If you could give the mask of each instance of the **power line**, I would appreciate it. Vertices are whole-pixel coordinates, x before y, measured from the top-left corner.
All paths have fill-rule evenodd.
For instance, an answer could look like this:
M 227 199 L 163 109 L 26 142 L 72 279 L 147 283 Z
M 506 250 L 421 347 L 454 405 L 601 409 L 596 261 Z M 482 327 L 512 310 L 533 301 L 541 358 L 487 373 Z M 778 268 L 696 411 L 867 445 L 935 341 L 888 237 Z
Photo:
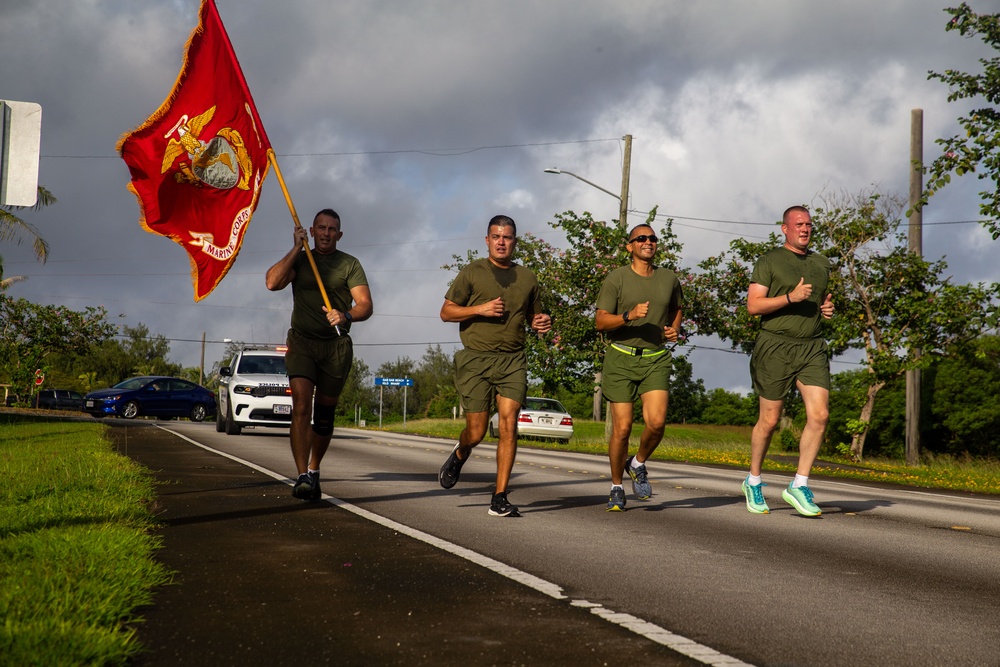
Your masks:
M 279 157 L 285 158 L 302 157 L 359 156 L 367 155 L 420 154 L 443 157 L 460 156 L 483 150 L 538 147 L 606 142 L 620 142 L 620 137 L 615 138 L 572 140 L 515 144 L 505 144 L 468 147 L 382 150 L 372 151 L 313 152 L 307 153 L 275 153 Z M 117 153 L 112 155 L 41 155 L 40 157 L 52 159 L 121 159 Z

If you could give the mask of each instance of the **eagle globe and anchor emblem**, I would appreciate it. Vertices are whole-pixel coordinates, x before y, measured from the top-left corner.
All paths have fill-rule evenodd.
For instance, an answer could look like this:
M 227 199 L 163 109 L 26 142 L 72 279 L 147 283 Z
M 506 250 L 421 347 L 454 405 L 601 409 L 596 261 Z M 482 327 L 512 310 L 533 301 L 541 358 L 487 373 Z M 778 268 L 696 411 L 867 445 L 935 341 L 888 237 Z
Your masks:
M 213 106 L 206 111 L 190 118 L 185 113 L 164 137 L 169 139 L 164 154 L 161 170 L 162 175 L 175 168 L 174 179 L 178 184 L 187 184 L 200 188 L 206 185 L 215 188 L 225 190 L 229 189 L 250 190 L 250 178 L 253 171 L 253 165 L 242 136 L 236 129 L 225 127 L 220 130 L 207 142 L 199 138 L 206 125 L 212 120 L 217 107 Z M 201 247 L 204 252 L 218 259 L 228 259 L 235 250 L 235 242 L 241 228 L 249 219 L 250 207 L 239 212 L 230 229 L 230 238 L 226 246 L 221 247 L 214 245 L 214 235 L 209 232 L 187 231 L 194 238 L 188 243 Z M 184 155 L 190 161 L 175 162 Z

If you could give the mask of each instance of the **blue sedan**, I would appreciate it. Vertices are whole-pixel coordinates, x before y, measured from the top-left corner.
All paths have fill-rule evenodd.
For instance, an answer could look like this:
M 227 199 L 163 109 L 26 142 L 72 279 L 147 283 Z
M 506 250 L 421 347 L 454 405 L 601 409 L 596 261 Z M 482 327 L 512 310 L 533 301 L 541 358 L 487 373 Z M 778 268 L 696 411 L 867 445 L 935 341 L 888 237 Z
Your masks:
M 195 383 L 180 378 L 159 376 L 141 376 L 124 380 L 113 387 L 88 393 L 84 397 L 82 410 L 95 417 L 115 416 L 132 419 L 138 416 L 173 417 L 188 417 L 193 421 L 200 422 L 216 413 L 216 403 L 214 393 Z

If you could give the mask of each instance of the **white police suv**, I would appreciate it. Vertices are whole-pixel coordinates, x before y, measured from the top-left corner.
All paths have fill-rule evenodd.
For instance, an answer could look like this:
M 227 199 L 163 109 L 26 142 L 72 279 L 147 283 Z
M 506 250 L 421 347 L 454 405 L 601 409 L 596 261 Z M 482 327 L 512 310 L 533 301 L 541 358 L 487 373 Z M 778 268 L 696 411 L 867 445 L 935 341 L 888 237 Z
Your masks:
M 291 392 L 285 364 L 285 348 L 246 346 L 239 350 L 229 365 L 221 368 L 216 425 L 216 430 L 231 435 L 239 435 L 245 426 L 289 427 L 291 422 L 292 406 Z

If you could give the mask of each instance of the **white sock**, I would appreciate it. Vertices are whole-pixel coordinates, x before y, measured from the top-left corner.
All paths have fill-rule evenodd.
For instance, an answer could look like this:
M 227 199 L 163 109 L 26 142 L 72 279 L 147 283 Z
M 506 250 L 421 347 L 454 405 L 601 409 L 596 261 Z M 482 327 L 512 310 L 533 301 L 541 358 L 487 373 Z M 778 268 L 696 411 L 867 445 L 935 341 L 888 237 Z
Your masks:
M 616 489 L 614 488 L 623 489 L 623 485 L 619 484 L 613 484 L 612 486 L 612 490 Z
M 797 488 L 801 487 L 808 486 L 808 476 L 803 476 L 799 474 L 796 474 L 792 483 L 792 488 Z
M 319 470 L 314 470 L 310 468 L 307 468 L 307 472 L 312 476 L 318 476 L 319 474 Z
M 632 458 L 631 462 L 630 467 L 635 470 L 644 465 L 644 462 L 639 462 L 637 458 L 637 456 L 636 456 Z
M 747 479 L 747 483 L 752 486 L 759 486 L 762 482 L 762 477 L 760 476 L 748 475 Z

